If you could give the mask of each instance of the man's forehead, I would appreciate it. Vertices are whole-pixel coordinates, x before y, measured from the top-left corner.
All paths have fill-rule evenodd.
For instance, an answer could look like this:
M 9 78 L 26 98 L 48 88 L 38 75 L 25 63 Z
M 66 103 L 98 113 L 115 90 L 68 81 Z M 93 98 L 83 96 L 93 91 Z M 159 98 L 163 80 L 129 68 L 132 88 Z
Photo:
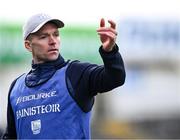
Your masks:
M 39 28 L 41 29 L 34 33 L 35 34 L 39 35 L 38 34 L 48 33 L 49 31 L 54 32 L 59 32 L 58 28 L 55 24 L 49 23 L 45 24 L 42 28 Z

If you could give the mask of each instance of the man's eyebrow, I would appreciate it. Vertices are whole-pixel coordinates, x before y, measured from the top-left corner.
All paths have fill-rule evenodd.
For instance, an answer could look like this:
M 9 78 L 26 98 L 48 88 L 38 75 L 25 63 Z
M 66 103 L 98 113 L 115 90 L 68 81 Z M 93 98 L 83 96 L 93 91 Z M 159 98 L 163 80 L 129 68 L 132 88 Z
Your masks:
M 48 33 L 44 32 L 37 32 L 36 35 L 48 35 Z
M 59 30 L 57 30 L 53 33 L 59 33 Z
M 34 34 L 39 36 L 42 35 L 49 35 L 49 33 L 45 32 L 38 32 L 36 33 Z M 59 33 L 59 30 L 57 30 L 52 33 Z
M 32 35 L 37 36 L 46 35 L 48 33 L 44 33 L 36 32 L 37 33 L 32 33 Z

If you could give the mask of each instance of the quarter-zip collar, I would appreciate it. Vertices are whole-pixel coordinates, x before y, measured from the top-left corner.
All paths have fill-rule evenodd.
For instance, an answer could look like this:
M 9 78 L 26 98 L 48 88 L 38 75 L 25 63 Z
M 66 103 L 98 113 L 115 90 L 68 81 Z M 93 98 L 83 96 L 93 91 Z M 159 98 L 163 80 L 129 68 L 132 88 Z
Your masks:
M 43 63 L 39 64 L 34 64 L 32 60 L 32 68 L 31 70 L 27 75 L 25 79 L 26 86 L 31 87 L 33 87 L 41 84 L 44 83 L 50 79 L 56 71 L 56 70 L 61 68 L 65 66 L 67 63 L 67 61 L 66 63 L 61 55 L 60 54 L 56 60 Z

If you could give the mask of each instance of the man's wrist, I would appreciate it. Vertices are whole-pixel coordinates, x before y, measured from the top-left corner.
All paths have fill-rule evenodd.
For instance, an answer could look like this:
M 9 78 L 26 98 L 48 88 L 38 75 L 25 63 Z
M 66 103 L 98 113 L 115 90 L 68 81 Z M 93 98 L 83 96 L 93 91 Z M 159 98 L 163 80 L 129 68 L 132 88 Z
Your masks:
M 103 47 L 102 45 L 99 49 L 99 52 L 103 54 L 112 54 L 118 52 L 119 48 L 118 48 L 117 44 L 115 44 L 110 51 L 107 51 L 103 49 Z

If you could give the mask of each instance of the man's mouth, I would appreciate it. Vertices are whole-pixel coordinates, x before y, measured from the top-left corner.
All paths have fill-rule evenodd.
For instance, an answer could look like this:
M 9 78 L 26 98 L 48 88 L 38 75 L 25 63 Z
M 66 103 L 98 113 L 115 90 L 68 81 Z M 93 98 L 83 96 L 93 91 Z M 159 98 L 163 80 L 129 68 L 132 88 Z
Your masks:
M 52 49 L 48 50 L 48 52 L 57 52 L 59 50 L 57 49 Z

